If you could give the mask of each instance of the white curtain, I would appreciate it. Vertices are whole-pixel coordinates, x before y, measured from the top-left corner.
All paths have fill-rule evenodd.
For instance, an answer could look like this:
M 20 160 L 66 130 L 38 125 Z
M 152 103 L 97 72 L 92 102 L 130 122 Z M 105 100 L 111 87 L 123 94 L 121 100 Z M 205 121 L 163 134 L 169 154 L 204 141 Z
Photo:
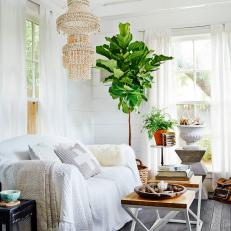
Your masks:
M 0 0 L 0 140 L 6 139 L 18 135 L 26 134 L 27 130 L 27 105 L 26 86 L 25 63 L 25 45 L 24 41 L 25 35 L 25 20 L 26 0 Z
M 62 36 L 57 33 L 56 28 L 56 17 L 52 11 L 40 5 L 40 92 L 39 115 L 39 133 L 47 135 L 58 135 L 62 136 L 66 134 L 66 79 L 65 74 L 62 63 L 61 56 L 62 58 L 61 52 L 63 44 Z
M 144 114 L 150 111 L 152 107 L 156 107 L 160 109 L 165 109 L 166 112 L 170 113 L 172 118 L 176 118 L 175 93 L 175 89 L 174 85 L 176 81 L 173 69 L 173 61 L 169 61 L 162 65 L 161 64 L 160 70 L 154 73 L 154 81 L 153 88 L 149 92 L 149 99 L 147 104 L 144 109 Z M 155 30 L 151 31 L 145 31 L 145 42 L 150 49 L 155 50 L 155 53 L 159 54 L 163 54 L 168 56 L 172 56 L 172 51 L 171 30 Z M 153 141 L 148 140 L 147 134 L 144 134 L 143 141 L 143 148 L 144 152 L 143 157 L 144 162 L 148 165 L 151 170 L 152 174 L 156 173 L 157 169 L 160 164 L 160 150 L 150 147 Z M 169 148 L 164 150 L 164 164 L 173 164 L 179 162 L 173 148 Z
M 215 25 L 211 27 L 211 34 L 212 44 L 211 48 L 212 52 L 212 60 L 211 83 L 212 81 L 211 96 L 212 101 L 211 104 L 212 132 L 213 138 L 212 143 L 213 151 L 212 149 L 213 157 L 213 171 L 216 176 L 231 177 L 231 23 L 223 25 Z

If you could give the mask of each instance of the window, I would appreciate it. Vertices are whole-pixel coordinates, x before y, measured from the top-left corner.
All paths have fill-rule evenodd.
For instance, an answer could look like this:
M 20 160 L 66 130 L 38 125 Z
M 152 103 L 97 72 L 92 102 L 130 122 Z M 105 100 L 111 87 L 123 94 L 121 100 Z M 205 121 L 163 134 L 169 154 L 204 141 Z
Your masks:
M 39 86 L 39 25 L 33 21 L 31 20 L 26 20 L 26 69 L 27 85 L 28 107 L 28 129 L 27 129 L 29 134 L 35 134 L 37 131 L 37 112 L 38 108 Z
M 28 20 L 26 22 L 26 65 L 27 85 L 27 94 L 29 99 L 37 99 L 39 95 L 39 25 L 32 21 Z
M 199 118 L 206 126 L 206 133 L 203 140 L 200 141 L 202 146 L 207 148 L 207 151 L 204 157 L 205 161 L 211 161 L 211 149 L 210 126 L 210 99 L 211 95 L 210 72 L 210 62 L 211 58 L 210 49 L 210 37 L 207 35 L 201 35 L 203 36 L 183 37 L 176 37 L 174 41 L 174 50 L 175 64 L 177 84 L 177 112 L 178 120 L 183 117 L 192 120 Z

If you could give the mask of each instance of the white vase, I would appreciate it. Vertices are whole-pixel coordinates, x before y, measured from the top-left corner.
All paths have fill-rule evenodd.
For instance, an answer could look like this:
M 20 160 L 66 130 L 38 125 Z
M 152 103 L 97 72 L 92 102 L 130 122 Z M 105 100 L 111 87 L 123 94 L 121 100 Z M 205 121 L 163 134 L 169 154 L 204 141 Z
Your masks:
M 201 148 L 195 143 L 197 142 L 202 139 L 202 138 L 204 134 L 204 126 L 202 125 L 178 125 L 178 128 L 180 132 L 180 137 L 186 142 L 186 146 L 183 146 L 183 149 L 197 150 Z

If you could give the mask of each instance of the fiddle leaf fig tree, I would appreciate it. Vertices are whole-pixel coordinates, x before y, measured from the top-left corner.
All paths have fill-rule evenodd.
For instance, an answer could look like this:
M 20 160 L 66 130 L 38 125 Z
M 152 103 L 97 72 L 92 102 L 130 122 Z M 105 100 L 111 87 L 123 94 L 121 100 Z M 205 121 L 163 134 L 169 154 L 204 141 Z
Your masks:
M 119 34 L 112 37 L 107 37 L 105 38 L 108 43 L 96 47 L 96 52 L 107 59 L 97 59 L 96 67 L 106 70 L 109 76 L 105 78 L 104 82 L 110 84 L 109 93 L 114 100 L 118 100 L 118 109 L 121 110 L 128 115 L 129 129 L 129 145 L 131 145 L 131 114 L 134 110 L 137 111 L 142 102 L 147 100 L 146 91 L 152 87 L 153 79 L 152 72 L 158 70 L 161 64 L 173 58 L 160 54 L 155 54 L 154 51 L 148 49 L 144 42 L 140 41 L 132 41 L 133 37 L 130 31 L 130 23 L 124 23 L 126 24 L 119 23 Z

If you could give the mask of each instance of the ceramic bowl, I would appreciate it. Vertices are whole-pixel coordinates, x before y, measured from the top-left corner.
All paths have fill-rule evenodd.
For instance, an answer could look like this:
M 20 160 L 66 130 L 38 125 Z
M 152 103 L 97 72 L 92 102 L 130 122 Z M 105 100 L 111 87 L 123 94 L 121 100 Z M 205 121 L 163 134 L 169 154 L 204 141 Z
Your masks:
M 6 202 L 10 202 L 18 200 L 19 196 L 20 198 L 20 193 L 22 193 L 18 190 L 4 190 L 6 191 L 2 191 L 0 192 L 1 200 Z

